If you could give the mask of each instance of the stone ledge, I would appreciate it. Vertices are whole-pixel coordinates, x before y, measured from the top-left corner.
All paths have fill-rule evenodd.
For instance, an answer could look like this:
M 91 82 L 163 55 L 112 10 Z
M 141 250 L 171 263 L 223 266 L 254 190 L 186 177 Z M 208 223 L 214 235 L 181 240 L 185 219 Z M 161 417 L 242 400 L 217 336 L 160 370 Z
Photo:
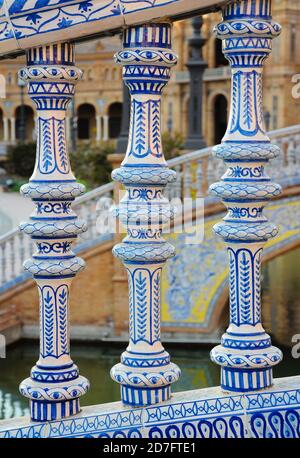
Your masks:
M 276 379 L 273 386 L 269 389 L 245 394 L 235 393 L 225 393 L 218 387 L 175 393 L 169 401 L 156 405 L 143 408 L 134 408 L 126 407 L 120 402 L 84 407 L 80 414 L 68 419 L 44 423 L 31 423 L 29 417 L 23 417 L 0 421 L 0 438 L 51 438 L 66 437 L 97 438 L 101 437 L 138 438 L 142 437 L 151 438 L 177 438 L 181 437 L 192 438 L 209 438 L 213 437 L 234 438 L 267 438 L 300 437 L 300 376 L 286 378 Z

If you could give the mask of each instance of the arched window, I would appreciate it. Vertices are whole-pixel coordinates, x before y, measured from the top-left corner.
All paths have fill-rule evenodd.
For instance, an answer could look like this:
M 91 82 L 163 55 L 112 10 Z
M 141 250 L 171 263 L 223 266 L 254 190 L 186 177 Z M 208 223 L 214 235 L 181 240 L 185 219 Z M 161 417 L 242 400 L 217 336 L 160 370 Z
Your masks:
M 118 102 L 115 102 L 109 106 L 108 112 L 109 118 L 109 138 L 116 138 L 119 136 L 121 128 L 122 107 L 122 103 Z
M 227 100 L 225 96 L 221 94 L 220 94 L 215 97 L 214 102 L 214 144 L 219 144 L 221 141 L 226 131 L 227 125 Z
M 17 140 L 32 141 L 34 138 L 34 109 L 27 105 L 22 106 L 18 106 L 15 111 L 15 124 L 16 138 Z
M 86 140 L 90 140 L 95 138 L 96 124 L 96 113 L 95 109 L 93 105 L 88 103 L 84 103 L 78 107 L 77 114 L 77 125 L 78 139 Z

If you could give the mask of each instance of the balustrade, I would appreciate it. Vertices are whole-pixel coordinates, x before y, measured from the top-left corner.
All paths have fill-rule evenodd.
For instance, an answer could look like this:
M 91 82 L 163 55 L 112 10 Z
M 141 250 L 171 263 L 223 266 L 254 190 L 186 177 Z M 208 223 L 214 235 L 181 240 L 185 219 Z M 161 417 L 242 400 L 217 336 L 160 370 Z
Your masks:
M 266 164 L 280 153 L 279 147 L 271 143 L 265 131 L 263 112 L 263 84 L 262 77 L 263 65 L 271 50 L 272 39 L 280 34 L 280 26 L 271 19 L 271 0 L 244 0 L 242 5 L 238 0 L 223 8 L 223 21 L 215 27 L 216 37 L 223 40 L 223 51 L 232 69 L 232 82 L 231 105 L 228 127 L 221 144 L 214 147 L 213 151 L 216 157 L 223 160 L 228 168 L 221 180 L 210 187 L 211 193 L 221 198 L 228 211 L 222 222 L 214 226 L 215 232 L 223 238 L 227 246 L 230 273 L 229 279 L 230 323 L 220 345 L 211 350 L 211 359 L 221 366 L 221 386 L 227 391 L 249 391 L 269 387 L 272 383 L 272 367 L 280 362 L 282 358 L 281 351 L 272 345 L 270 337 L 264 330 L 261 321 L 261 260 L 263 248 L 267 240 L 277 235 L 277 228 L 263 216 L 263 209 L 269 200 L 280 194 L 281 189 L 278 184 L 271 182 L 265 171 Z
M 123 68 L 123 78 L 131 97 L 129 137 L 126 155 L 120 167 L 113 171 L 113 179 L 125 187 L 126 191 L 117 208 L 117 213 L 128 235 L 115 246 L 112 253 L 123 262 L 127 273 L 129 288 L 129 344 L 121 359 L 111 370 L 112 379 L 120 384 L 122 403 L 142 407 L 170 399 L 172 383 L 178 380 L 180 371 L 163 347 L 160 336 L 161 274 L 166 261 L 174 255 L 174 247 L 163 239 L 163 229 L 174 217 L 174 210 L 167 198 L 207 196 L 208 187 L 215 197 L 221 198 L 228 211 L 224 219 L 214 227 L 215 232 L 223 238 L 227 247 L 229 263 L 230 324 L 219 345 L 212 350 L 211 359 L 221 366 L 221 387 L 227 391 L 244 392 L 271 387 L 272 381 L 272 368 L 282 360 L 281 351 L 273 346 L 261 323 L 261 258 L 265 242 L 277 234 L 277 228 L 265 218 L 263 211 L 268 201 L 280 194 L 280 185 L 272 182 L 266 172 L 266 168 L 287 185 L 294 185 L 295 169 L 299 162 L 300 125 L 271 133 L 274 145 L 266 134 L 263 116 L 262 72 L 264 62 L 270 53 L 272 39 L 280 34 L 280 26 L 271 18 L 271 0 L 235 0 L 223 7 L 223 21 L 215 27 L 217 37 L 223 40 L 223 50 L 232 70 L 232 88 L 231 107 L 227 131 L 220 145 L 190 153 L 166 163 L 162 150 L 161 133 L 161 96 L 177 58 L 171 47 L 171 23 L 162 22 L 131 26 L 124 30 L 123 47 L 114 58 Z M 19 275 L 23 260 L 29 254 L 33 254 L 24 264 L 25 270 L 31 274 L 37 283 L 40 300 L 40 356 L 30 375 L 20 386 L 21 393 L 30 400 L 31 419 L 38 421 L 56 420 L 77 414 L 80 410 L 79 399 L 89 388 L 89 381 L 82 376 L 70 357 L 69 326 L 69 303 L 70 287 L 73 277 L 84 268 L 84 261 L 73 253 L 73 244 L 87 229 L 84 219 L 88 220 L 89 230 L 84 241 L 93 241 L 99 236 L 96 226 L 99 197 L 111 197 L 118 188 L 111 183 L 75 200 L 85 191 L 72 174 L 66 143 L 66 109 L 73 97 L 76 83 L 81 77 L 81 71 L 75 67 L 73 43 L 59 43 L 32 48 L 27 51 L 27 66 L 20 71 L 20 77 L 28 84 L 28 91 L 37 108 L 37 148 L 35 169 L 29 182 L 20 189 L 23 195 L 32 199 L 36 207 L 29 221 L 21 224 L 21 234 L 14 231 L 0 239 L 1 261 L 1 286 Z M 108 135 L 108 116 L 103 116 L 104 140 Z M 30 235 L 31 239 L 24 239 L 24 233 Z M 280 146 L 285 154 L 279 156 Z M 221 181 L 213 183 L 221 175 Z M 274 158 L 273 166 L 268 163 Z M 242 406 L 244 416 L 247 410 Z

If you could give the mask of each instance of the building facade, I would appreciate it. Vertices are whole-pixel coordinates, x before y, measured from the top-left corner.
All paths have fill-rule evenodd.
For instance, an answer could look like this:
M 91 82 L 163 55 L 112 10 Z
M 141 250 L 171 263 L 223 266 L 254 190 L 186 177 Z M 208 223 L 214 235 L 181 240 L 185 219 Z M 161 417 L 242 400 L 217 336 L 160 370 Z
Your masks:
M 121 71 L 111 58 L 120 45 L 120 38 L 115 36 L 76 45 L 77 63 L 84 72 L 83 81 L 78 84 L 74 104 L 70 109 L 67 119 L 67 131 L 70 139 L 73 131 L 79 141 L 99 142 L 117 138 L 121 128 L 122 102 L 123 98 Z M 275 20 L 282 24 L 283 28 L 281 37 L 274 40 L 272 54 L 266 65 L 264 82 L 265 88 L 264 109 L 267 131 L 288 126 L 300 122 L 299 102 L 296 92 L 293 98 L 293 88 L 298 81 L 297 74 L 300 74 L 300 51 L 297 41 L 300 36 L 300 3 L 296 0 L 275 0 L 273 8 Z M 227 122 L 230 93 L 230 69 L 222 53 L 221 43 L 212 32 L 214 25 L 220 21 L 219 13 L 205 15 L 201 34 L 206 40 L 203 50 L 203 56 L 207 64 L 203 79 L 203 101 L 202 132 L 208 145 L 219 143 L 225 131 Z M 185 20 L 174 23 L 174 42 L 173 46 L 179 57 L 178 64 L 173 70 L 170 83 L 166 89 L 162 104 L 162 131 L 179 132 L 184 139 L 187 134 L 189 121 L 188 110 L 190 92 L 189 81 L 189 73 L 186 66 L 189 56 L 188 40 L 193 34 L 190 20 Z M 20 57 L 0 63 L 0 74 L 4 76 L 6 84 L 5 97 L 0 98 L 0 143 L 14 143 L 19 139 L 23 138 L 27 141 L 35 140 L 35 121 L 33 105 L 17 77 L 17 72 L 25 57 Z

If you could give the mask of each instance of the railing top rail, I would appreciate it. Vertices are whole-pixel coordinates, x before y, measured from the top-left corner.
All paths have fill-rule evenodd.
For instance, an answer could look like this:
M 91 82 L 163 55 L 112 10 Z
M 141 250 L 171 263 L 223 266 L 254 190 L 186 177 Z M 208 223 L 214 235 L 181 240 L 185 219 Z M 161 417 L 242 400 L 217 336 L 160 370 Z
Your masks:
M 203 158 L 205 158 L 209 156 L 211 152 L 212 146 L 205 148 L 188 153 L 184 154 L 181 156 L 172 159 L 168 161 L 169 168 L 170 167 L 175 167 L 179 165 Z
M 110 182 L 108 183 L 103 185 L 88 192 L 81 196 L 77 198 L 76 199 L 74 203 L 74 208 L 77 206 L 82 204 L 94 198 L 100 197 L 100 196 L 112 191 L 113 191 L 114 187 L 114 182 Z
M 269 136 L 271 140 L 274 140 L 276 138 L 289 136 L 293 134 L 300 134 L 300 124 L 296 124 L 291 126 L 290 126 L 271 131 L 268 132 L 268 136 Z
M 1 236 L 0 237 L 0 245 L 1 245 L 7 241 L 12 239 L 12 238 L 18 234 L 20 234 L 19 228 L 15 228 L 6 233 Z
M 111 33 L 118 33 L 127 26 L 138 24 L 142 22 L 152 22 L 163 17 L 167 19 L 176 20 L 216 10 L 229 0 L 158 0 L 154 2 L 146 0 L 135 1 L 121 0 L 90 0 L 88 9 L 84 6 L 82 0 L 66 0 L 62 2 L 58 0 L 49 1 L 45 0 L 28 0 L 17 2 L 13 0 L 5 0 L 1 2 L 0 13 L 0 56 L 7 58 L 12 55 L 20 53 L 29 48 L 59 41 L 59 35 L 65 40 L 78 41 Z M 62 30 L 61 17 L 69 17 L 63 24 L 63 34 Z M 29 20 L 35 15 L 39 17 L 39 21 Z
M 211 154 L 212 146 L 197 150 L 172 159 L 167 162 L 170 167 L 175 167 L 179 165 L 208 157 Z M 268 135 L 272 141 L 273 139 L 287 137 L 293 134 L 300 134 L 300 123 L 295 125 L 291 126 L 271 131 L 268 132 Z

